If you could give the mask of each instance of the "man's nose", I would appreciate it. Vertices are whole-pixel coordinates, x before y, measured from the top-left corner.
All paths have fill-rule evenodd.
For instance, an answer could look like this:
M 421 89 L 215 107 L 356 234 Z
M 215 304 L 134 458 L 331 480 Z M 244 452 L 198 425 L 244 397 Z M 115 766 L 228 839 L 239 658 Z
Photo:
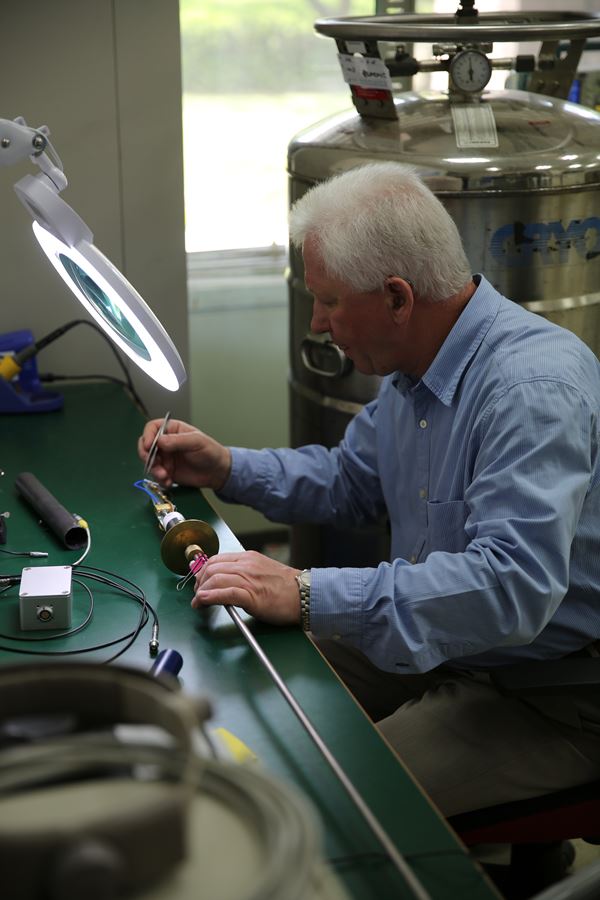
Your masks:
M 314 300 L 313 305 L 312 314 L 310 326 L 310 330 L 314 333 L 323 333 L 329 331 L 329 324 L 328 317 L 324 312 L 322 308 L 319 308 L 318 302 Z

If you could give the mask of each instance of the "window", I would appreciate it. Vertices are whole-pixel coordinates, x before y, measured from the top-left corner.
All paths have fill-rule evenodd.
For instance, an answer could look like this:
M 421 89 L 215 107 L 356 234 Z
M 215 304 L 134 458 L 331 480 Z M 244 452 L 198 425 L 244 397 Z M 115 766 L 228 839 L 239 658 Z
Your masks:
M 181 0 L 185 191 L 186 195 L 186 248 L 189 253 L 287 244 L 287 201 L 286 148 L 294 134 L 331 114 L 352 105 L 339 68 L 335 41 L 317 35 L 313 27 L 316 18 L 374 13 L 374 0 Z

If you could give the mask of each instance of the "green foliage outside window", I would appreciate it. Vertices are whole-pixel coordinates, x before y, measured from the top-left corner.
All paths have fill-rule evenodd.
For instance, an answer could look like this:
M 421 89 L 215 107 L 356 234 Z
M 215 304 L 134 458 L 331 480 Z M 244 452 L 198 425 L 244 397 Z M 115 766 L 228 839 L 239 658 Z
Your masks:
M 374 13 L 374 0 L 180 0 L 180 10 L 184 91 L 195 93 L 227 94 L 244 92 L 277 93 L 288 91 L 325 91 L 339 87 L 341 76 L 337 62 L 335 41 L 317 35 L 312 26 L 316 18 L 355 15 L 370 15 Z

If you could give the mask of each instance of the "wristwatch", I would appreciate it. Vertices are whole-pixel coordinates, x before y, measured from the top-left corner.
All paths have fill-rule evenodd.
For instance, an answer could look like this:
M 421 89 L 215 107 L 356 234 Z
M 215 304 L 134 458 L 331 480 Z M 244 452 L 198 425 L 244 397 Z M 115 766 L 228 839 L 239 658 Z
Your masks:
M 295 576 L 298 585 L 300 598 L 301 624 L 304 631 L 310 631 L 310 601 L 311 573 L 309 569 L 305 569 Z

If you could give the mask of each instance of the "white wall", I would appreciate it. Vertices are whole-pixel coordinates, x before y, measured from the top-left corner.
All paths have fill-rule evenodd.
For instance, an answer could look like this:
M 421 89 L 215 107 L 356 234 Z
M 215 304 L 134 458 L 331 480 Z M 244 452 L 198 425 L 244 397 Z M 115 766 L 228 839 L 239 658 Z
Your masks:
M 188 337 L 184 224 L 178 0 L 3 0 L 0 10 L 0 117 L 10 119 L 22 114 L 30 126 L 49 125 L 53 142 L 61 158 L 70 184 L 61 196 L 78 212 L 94 233 L 95 242 L 144 297 L 173 339 L 187 367 Z M 0 171 L 0 332 L 30 327 L 38 338 L 70 319 L 88 317 L 38 250 L 30 228 L 30 220 L 11 188 L 22 175 L 39 171 L 28 162 Z M 38 355 L 39 369 L 54 372 L 120 374 L 104 341 L 89 328 L 80 326 Z M 186 386 L 175 395 L 158 387 L 132 365 L 134 383 L 153 415 L 161 415 L 169 407 L 174 415 L 189 416 L 189 392 Z

